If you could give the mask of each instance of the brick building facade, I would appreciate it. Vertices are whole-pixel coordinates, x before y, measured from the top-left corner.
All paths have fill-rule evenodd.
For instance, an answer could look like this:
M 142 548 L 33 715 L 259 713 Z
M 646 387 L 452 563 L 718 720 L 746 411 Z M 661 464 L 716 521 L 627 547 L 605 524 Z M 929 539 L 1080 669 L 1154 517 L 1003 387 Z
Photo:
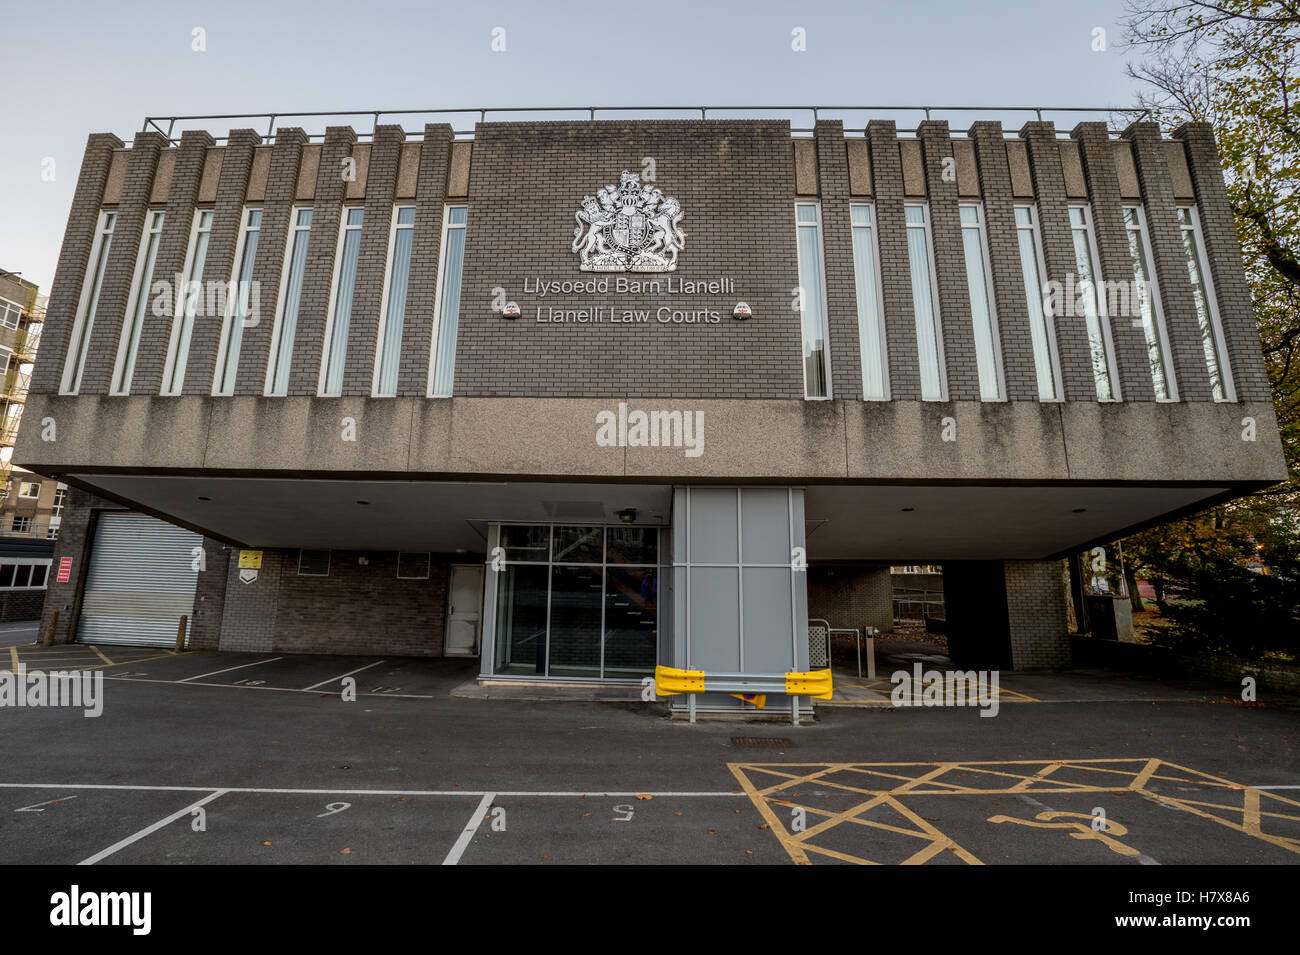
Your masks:
M 807 616 L 863 616 L 879 571 L 891 563 L 944 563 L 950 635 L 964 662 L 1053 667 L 1069 662 L 1059 559 L 1092 544 L 1286 477 L 1212 131 L 1193 123 L 1167 139 L 1147 123 L 1113 136 L 1098 122 L 1061 132 L 1038 120 L 1011 134 L 989 121 L 955 133 L 939 120 L 902 133 L 886 120 L 853 131 L 827 118 L 797 133 L 783 120 L 480 122 L 469 136 L 450 127 L 301 130 L 139 133 L 129 147 L 108 133 L 90 136 L 55 280 L 27 415 L 57 423 L 57 441 L 25 427 L 17 457 L 38 472 L 198 534 L 193 642 L 227 649 L 422 654 L 481 651 L 484 678 L 635 679 L 655 662 L 738 670 L 807 665 Z M 1069 291 L 1090 280 L 1133 286 L 1133 300 L 1097 309 Z M 69 534 L 57 550 L 74 558 L 65 607 L 97 559 Z M 639 412 L 665 414 L 664 444 L 641 443 Z M 234 290 L 222 305 L 188 295 L 190 281 Z M 237 552 L 259 551 L 257 578 L 244 582 Z M 166 291 L 141 306 L 146 270 Z M 61 620 L 61 639 L 77 638 L 76 611 Z

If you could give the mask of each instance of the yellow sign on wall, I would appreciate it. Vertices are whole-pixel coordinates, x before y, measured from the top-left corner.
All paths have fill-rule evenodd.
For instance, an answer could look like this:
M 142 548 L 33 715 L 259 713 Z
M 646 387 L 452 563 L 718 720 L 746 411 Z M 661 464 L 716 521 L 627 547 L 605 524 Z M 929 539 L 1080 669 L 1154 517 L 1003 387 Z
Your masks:
M 258 550 L 241 550 L 239 554 L 239 563 L 238 565 L 240 569 L 260 569 L 262 561 L 262 551 Z

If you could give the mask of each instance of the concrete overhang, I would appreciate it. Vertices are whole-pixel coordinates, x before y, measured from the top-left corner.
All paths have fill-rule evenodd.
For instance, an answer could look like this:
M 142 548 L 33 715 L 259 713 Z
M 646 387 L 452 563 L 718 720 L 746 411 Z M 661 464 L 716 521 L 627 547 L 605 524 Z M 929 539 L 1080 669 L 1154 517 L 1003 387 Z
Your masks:
M 636 507 L 641 519 L 666 523 L 672 486 L 683 483 L 805 486 L 811 560 L 1033 559 L 1059 555 L 1287 479 L 1273 412 L 1268 403 L 904 402 L 761 400 L 466 398 L 449 399 L 30 396 L 14 457 L 35 472 L 73 483 L 229 542 L 245 545 L 453 551 L 482 548 L 482 527 L 491 520 L 612 520 L 623 507 Z M 603 446 L 596 441 L 597 414 L 617 411 L 621 402 L 633 409 L 691 411 L 703 425 L 703 452 L 694 457 L 683 447 Z M 546 509 L 564 503 L 589 505 L 566 516 Z

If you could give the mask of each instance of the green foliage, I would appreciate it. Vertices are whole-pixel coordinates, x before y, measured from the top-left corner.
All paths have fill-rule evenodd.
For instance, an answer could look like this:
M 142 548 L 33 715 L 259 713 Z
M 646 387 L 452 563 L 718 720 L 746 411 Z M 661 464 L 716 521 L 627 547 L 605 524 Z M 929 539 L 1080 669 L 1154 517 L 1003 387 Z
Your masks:
M 1229 528 L 1195 546 L 1156 554 L 1150 566 L 1165 577 L 1169 590 L 1166 614 L 1173 622 L 1172 627 L 1152 629 L 1153 642 L 1186 652 L 1227 653 L 1255 660 L 1266 655 L 1294 656 L 1300 645 L 1300 538 L 1291 522 L 1284 522 L 1270 530 L 1264 541 L 1242 533 L 1240 527 Z

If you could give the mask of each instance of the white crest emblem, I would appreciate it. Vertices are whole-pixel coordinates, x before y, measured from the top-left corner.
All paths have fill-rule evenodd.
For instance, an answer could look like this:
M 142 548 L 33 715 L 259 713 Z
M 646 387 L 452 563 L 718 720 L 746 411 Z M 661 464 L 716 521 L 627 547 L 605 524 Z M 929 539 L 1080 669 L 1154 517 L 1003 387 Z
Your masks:
M 584 197 L 580 209 L 574 214 L 579 226 L 575 229 L 572 251 L 580 254 L 580 270 L 595 272 L 626 271 L 639 272 L 663 272 L 676 270 L 678 253 L 684 246 L 686 236 L 679 226 L 683 213 L 676 199 L 664 196 L 660 189 L 649 184 L 641 184 L 639 174 L 623 171 L 618 186 L 604 186 L 595 197 Z

